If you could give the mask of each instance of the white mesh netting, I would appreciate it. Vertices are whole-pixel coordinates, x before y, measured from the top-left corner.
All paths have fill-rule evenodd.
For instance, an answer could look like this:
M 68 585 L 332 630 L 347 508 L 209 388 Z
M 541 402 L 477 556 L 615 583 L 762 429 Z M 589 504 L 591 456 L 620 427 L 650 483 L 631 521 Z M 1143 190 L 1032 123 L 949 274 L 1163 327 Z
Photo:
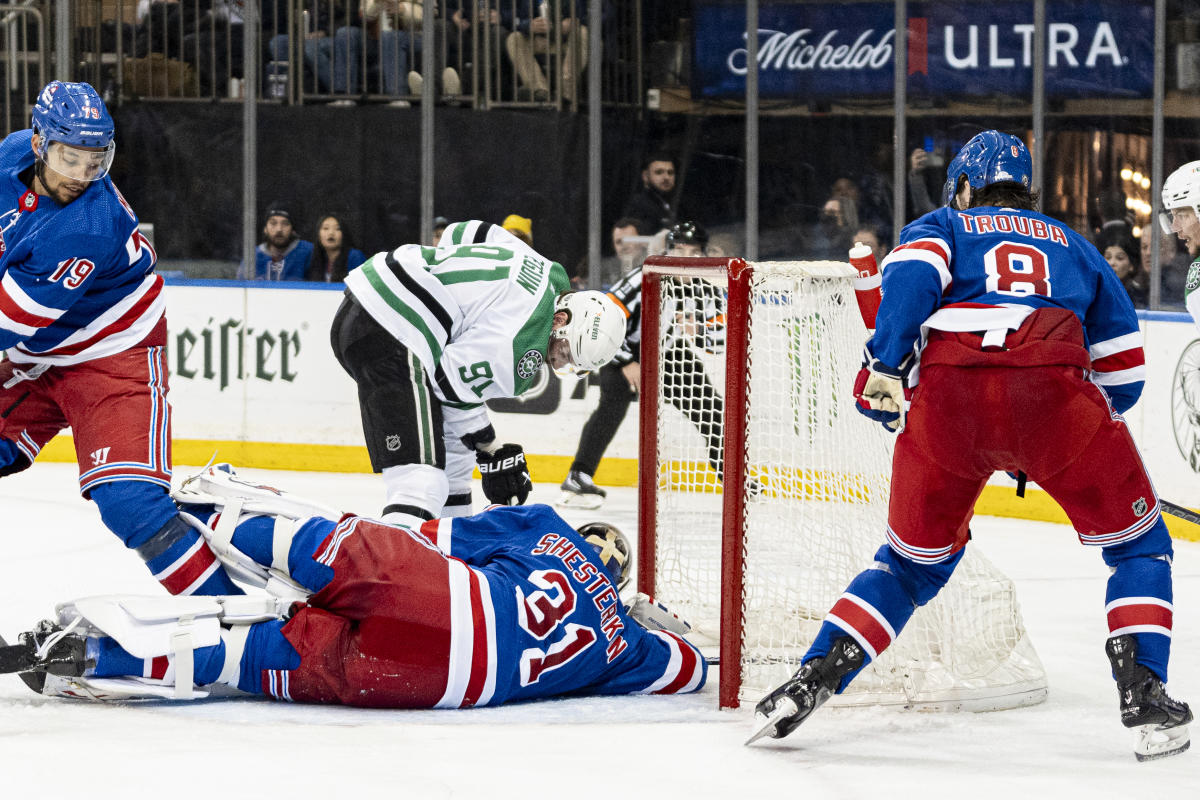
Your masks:
M 884 542 L 892 436 L 851 408 L 852 387 L 866 334 L 856 306 L 849 265 L 834 262 L 754 263 L 749 309 L 725 308 L 725 282 L 713 277 L 663 275 L 661 282 L 657 448 L 656 585 L 657 597 L 691 623 L 703 641 L 715 641 L 720 629 L 722 492 L 720 479 L 725 357 L 724 314 L 749 314 L 748 363 L 730 366 L 749 381 L 746 414 L 743 635 L 741 697 L 753 701 L 793 674 L 829 607 Z M 916 707 L 996 709 L 1038 702 L 1044 697 L 1045 674 L 1025 634 L 1012 583 L 972 545 L 945 590 L 915 615 L 898 638 L 835 702 L 858 704 L 896 703 Z

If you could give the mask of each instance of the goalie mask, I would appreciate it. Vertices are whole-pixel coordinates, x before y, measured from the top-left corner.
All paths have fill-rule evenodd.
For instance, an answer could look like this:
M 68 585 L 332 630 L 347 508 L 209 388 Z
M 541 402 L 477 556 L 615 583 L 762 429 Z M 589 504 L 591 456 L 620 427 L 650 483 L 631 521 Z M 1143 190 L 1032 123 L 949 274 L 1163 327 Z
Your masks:
M 616 527 L 604 522 L 592 522 L 578 527 L 577 531 L 596 552 L 619 593 L 630 580 L 630 565 L 631 550 L 628 540 Z
M 1159 214 L 1159 220 L 1163 231 L 1168 235 L 1173 233 L 1174 210 L 1184 208 L 1189 209 L 1200 218 L 1200 160 L 1186 163 L 1170 174 L 1164 183 L 1162 190 L 1162 210 Z
M 625 336 L 626 317 L 624 312 L 610 297 L 598 291 L 587 290 L 561 294 L 555 302 L 555 313 L 564 312 L 567 316 L 566 323 L 551 332 L 550 349 L 555 352 L 557 342 L 565 342 L 569 350 L 567 363 L 555 367 L 552 351 L 550 360 L 555 373 L 562 376 L 595 370 L 609 363 L 616 354 Z
M 88 182 L 99 180 L 107 175 L 112 163 L 115 146 L 113 141 L 115 125 L 100 96 L 90 84 L 52 81 L 40 93 L 32 112 L 32 129 L 39 136 L 36 151 L 37 159 L 48 168 L 70 180 Z

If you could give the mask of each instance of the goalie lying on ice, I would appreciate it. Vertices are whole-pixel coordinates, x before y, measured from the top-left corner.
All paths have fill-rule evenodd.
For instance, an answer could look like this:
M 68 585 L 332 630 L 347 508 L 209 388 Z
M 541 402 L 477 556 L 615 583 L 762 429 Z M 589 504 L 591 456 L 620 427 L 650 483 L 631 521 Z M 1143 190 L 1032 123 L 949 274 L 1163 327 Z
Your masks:
M 432 520 L 416 531 L 349 514 L 341 515 L 240 480 L 226 467 L 219 465 L 190 480 L 173 496 L 239 578 L 267 587 L 270 597 L 191 598 L 117 597 L 87 598 L 58 606 L 57 618 L 21 635 L 18 645 L 0 648 L 0 672 L 20 671 L 27 684 L 44 694 L 113 699 L 153 696 L 187 698 L 205 694 L 192 686 L 222 685 L 282 700 L 394 708 L 456 708 L 569 694 L 681 693 L 701 689 L 707 673 L 703 656 L 681 636 L 688 626 L 640 596 L 628 610 L 618 597 L 629 568 L 629 547 L 623 535 L 610 525 L 595 522 L 576 531 L 547 506 L 497 507 L 476 516 Z

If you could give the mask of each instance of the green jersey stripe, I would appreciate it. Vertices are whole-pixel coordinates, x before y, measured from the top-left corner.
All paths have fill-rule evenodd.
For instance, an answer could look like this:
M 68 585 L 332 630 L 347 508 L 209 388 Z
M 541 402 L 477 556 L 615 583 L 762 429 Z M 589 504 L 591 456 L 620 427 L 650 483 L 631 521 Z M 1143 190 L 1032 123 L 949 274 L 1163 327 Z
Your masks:
M 506 266 L 493 267 L 474 269 L 448 270 L 434 274 L 434 277 L 444 285 L 449 285 L 474 281 L 485 281 L 508 280 L 510 273 L 510 267 Z

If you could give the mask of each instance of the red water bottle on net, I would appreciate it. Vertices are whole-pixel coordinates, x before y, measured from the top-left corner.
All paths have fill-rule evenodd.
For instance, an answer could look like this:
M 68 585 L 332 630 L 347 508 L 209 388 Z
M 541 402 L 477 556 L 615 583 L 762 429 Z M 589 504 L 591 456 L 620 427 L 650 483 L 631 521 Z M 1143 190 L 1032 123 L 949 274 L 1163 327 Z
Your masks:
M 867 328 L 874 330 L 881 297 L 881 275 L 872 249 L 867 245 L 856 242 L 849 252 L 850 265 L 858 272 L 853 283 L 861 316 Z

